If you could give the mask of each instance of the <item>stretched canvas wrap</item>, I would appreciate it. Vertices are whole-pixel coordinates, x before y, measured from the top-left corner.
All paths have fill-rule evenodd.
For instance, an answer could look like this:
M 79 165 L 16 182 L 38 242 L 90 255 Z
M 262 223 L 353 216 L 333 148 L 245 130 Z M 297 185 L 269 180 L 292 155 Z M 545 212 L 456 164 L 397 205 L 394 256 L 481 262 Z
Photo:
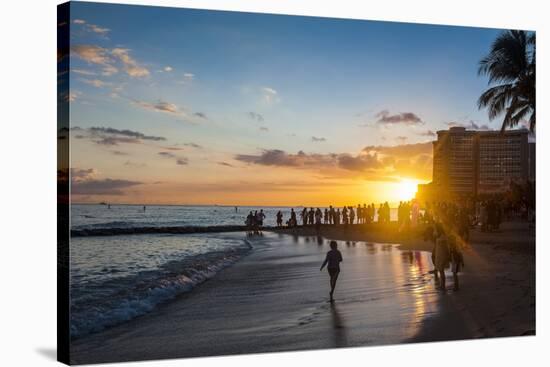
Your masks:
M 58 5 L 58 358 L 67 365 L 333 348 L 528 335 L 535 335 L 535 31 L 528 31 L 145 6 L 72 2 Z

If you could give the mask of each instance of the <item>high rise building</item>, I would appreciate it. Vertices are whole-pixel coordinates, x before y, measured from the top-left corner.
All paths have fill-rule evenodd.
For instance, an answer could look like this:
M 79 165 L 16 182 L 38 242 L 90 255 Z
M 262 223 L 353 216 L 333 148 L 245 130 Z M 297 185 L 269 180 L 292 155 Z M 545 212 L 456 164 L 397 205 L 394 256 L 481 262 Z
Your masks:
M 477 131 L 467 130 L 462 127 L 453 127 L 448 130 L 437 131 L 437 140 L 433 142 L 433 183 L 418 186 L 418 199 L 438 198 L 443 200 L 454 199 L 459 199 L 464 197 L 504 192 L 512 181 L 519 182 L 534 181 L 535 153 L 534 143 L 528 143 L 528 131 L 524 130 L 498 131 Z

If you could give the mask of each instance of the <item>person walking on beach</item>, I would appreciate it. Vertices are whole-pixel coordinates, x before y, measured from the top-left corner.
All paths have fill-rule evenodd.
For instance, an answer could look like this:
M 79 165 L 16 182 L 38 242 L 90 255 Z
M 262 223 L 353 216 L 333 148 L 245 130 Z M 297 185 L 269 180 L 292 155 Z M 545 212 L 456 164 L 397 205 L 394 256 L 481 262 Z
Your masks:
M 330 285 L 331 289 L 329 295 L 330 293 L 330 301 L 333 302 L 334 300 L 333 296 L 336 284 L 340 271 L 340 264 L 343 260 L 341 253 L 337 248 L 337 243 L 333 239 L 330 243 L 331 250 L 327 252 L 326 258 L 321 266 L 320 271 L 322 271 L 326 265 L 330 278 Z
M 324 223 L 325 225 L 328 224 L 329 220 L 329 212 L 327 208 L 325 208 L 324 211 Z

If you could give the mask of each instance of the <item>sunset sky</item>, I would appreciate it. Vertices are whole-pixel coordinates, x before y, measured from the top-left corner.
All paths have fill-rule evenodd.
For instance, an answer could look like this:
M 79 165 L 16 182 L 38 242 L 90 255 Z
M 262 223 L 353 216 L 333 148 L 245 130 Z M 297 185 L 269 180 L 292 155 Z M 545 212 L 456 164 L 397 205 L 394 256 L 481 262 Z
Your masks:
M 476 75 L 478 62 L 486 53 L 499 30 L 365 21 L 85 3 L 71 3 L 70 101 L 72 186 L 73 202 L 256 205 L 352 205 L 389 200 L 392 204 L 409 196 L 416 183 L 431 181 L 433 132 L 455 125 L 484 129 L 499 127 L 499 121 L 489 122 L 485 111 L 478 111 L 476 102 L 488 81 Z

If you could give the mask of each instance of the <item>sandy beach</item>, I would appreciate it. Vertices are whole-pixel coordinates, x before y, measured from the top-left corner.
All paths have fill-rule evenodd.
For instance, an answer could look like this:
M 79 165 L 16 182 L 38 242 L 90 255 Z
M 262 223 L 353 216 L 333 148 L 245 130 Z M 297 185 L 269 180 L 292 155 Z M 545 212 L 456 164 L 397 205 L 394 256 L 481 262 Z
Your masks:
M 475 338 L 528 335 L 535 334 L 535 243 L 534 230 L 524 223 L 505 223 L 498 233 L 472 232 L 472 247 L 465 254 L 466 267 L 461 275 L 461 291 L 435 291 L 429 257 L 430 244 L 416 235 L 392 241 L 381 231 L 365 231 L 360 228 L 324 228 L 319 238 L 313 228 L 285 229 L 248 239 L 254 248 L 249 255 L 190 292 L 162 305 L 152 312 L 120 325 L 73 341 L 71 348 L 71 363 L 87 363 L 220 355 L 375 345 Z M 328 302 L 328 274 L 318 272 L 330 239 L 338 239 L 344 261 L 333 304 Z M 452 288 L 452 278 L 446 286 Z M 245 238 L 242 234 L 231 234 Z

